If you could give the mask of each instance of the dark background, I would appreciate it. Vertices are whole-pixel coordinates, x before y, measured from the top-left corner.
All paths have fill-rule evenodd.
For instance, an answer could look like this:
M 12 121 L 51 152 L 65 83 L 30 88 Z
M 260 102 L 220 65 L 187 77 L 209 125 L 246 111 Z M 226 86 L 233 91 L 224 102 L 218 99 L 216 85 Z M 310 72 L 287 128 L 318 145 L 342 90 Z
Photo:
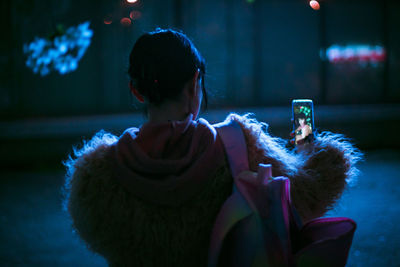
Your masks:
M 365 1 L 321 0 L 321 10 L 315 11 L 310 7 L 307 0 L 227 0 L 223 1 L 199 0 L 143 0 L 130 4 L 123 0 L 75 1 L 70 0 L 52 1 L 38 1 L 18 0 L 1 2 L 2 17 L 1 70 L 0 112 L 1 162 L 5 167 L 21 165 L 31 168 L 61 166 L 60 161 L 73 144 L 79 143 L 82 138 L 89 138 L 101 128 L 119 134 L 127 127 L 141 124 L 144 120 L 142 106 L 129 94 L 127 73 L 128 55 L 135 41 L 143 32 L 153 30 L 157 27 L 181 29 L 192 39 L 207 61 L 207 86 L 211 100 L 209 109 L 203 116 L 213 122 L 221 120 L 231 111 L 242 113 L 253 112 L 257 118 L 270 124 L 270 133 L 286 138 L 291 129 L 290 120 L 290 101 L 295 98 L 312 98 L 315 105 L 316 127 L 322 130 L 340 131 L 353 139 L 362 148 L 400 147 L 396 141 L 400 110 L 400 2 L 387 0 Z M 22 51 L 23 44 L 33 41 L 36 36 L 45 37 L 54 32 L 56 25 L 73 26 L 88 20 L 94 32 L 91 44 L 75 72 L 64 75 L 54 72 L 42 77 L 25 66 L 26 55 Z M 327 49 L 334 44 L 344 46 L 357 44 L 384 47 L 387 60 L 363 65 L 356 61 L 332 63 L 322 56 Z M 141 18 L 133 20 L 130 26 L 122 26 L 120 21 L 132 11 L 140 12 Z M 111 20 L 112 24 L 105 24 L 104 20 Z
M 317 105 L 398 103 L 400 99 L 400 33 L 400 5 L 399 1 L 369 0 L 323 0 L 319 11 L 311 10 L 307 0 L 251 0 L 227 0 L 223 1 L 199 0 L 188 1 L 178 0 L 142 0 L 135 4 L 128 4 L 122 0 L 74 1 L 70 0 L 52 1 L 18 1 L 2 1 L 2 24 L 3 29 L 1 73 L 2 82 L 0 99 L 1 119 L 6 120 L 25 118 L 110 114 L 132 112 L 131 101 L 128 94 L 126 73 L 129 53 L 135 41 L 143 32 L 153 30 L 157 27 L 181 29 L 192 39 L 207 61 L 208 72 L 207 83 L 214 96 L 211 108 L 234 107 L 256 107 L 287 106 L 292 98 L 312 98 Z M 43 77 L 34 74 L 24 64 L 26 57 L 22 52 L 22 44 L 31 42 L 36 36 L 44 37 L 53 32 L 58 23 L 67 27 L 76 25 L 89 20 L 94 33 L 92 42 L 77 71 L 63 76 L 56 73 Z M 358 63 L 331 64 L 320 59 L 320 51 L 334 44 L 344 45 L 353 44 L 382 45 L 387 50 L 387 60 L 375 66 L 360 67 Z M 119 21 L 122 17 L 128 17 L 131 10 L 141 11 L 141 18 L 132 22 L 131 26 L 122 26 Z M 107 25 L 102 22 L 106 18 L 112 18 L 112 23 Z
M 129 95 L 127 74 L 128 55 L 136 39 L 144 32 L 153 30 L 157 27 L 180 29 L 191 38 L 207 62 L 206 84 L 211 98 L 209 108 L 202 116 L 212 122 L 222 121 L 229 112 L 254 113 L 256 118 L 269 124 L 271 134 L 286 138 L 291 130 L 291 100 L 297 98 L 312 98 L 315 106 L 315 123 L 317 128 L 345 134 L 366 154 L 366 159 L 361 165 L 362 174 L 357 185 L 345 194 L 333 215 L 354 217 L 359 224 L 349 261 L 349 266 L 400 266 L 398 253 L 400 240 L 398 221 L 398 202 L 400 198 L 400 160 L 398 136 L 400 121 L 400 0 L 320 0 L 321 9 L 315 12 L 306 0 L 142 0 L 132 5 L 122 0 L 77 1 L 73 0 L 5 0 L 0 3 L 0 23 L 2 38 L 0 44 L 0 163 L 1 170 L 0 205 L 1 238 L 0 261 L 11 266 L 20 265 L 104 265 L 100 258 L 90 255 L 71 233 L 67 216 L 61 210 L 62 162 L 72 150 L 73 145 L 79 145 L 99 130 L 104 129 L 118 135 L 127 127 L 138 126 L 144 122 L 143 107 Z M 53 33 L 58 23 L 66 27 L 75 26 L 88 20 L 94 32 L 91 44 L 76 71 L 63 75 L 53 72 L 43 77 L 32 72 L 25 64 L 24 44 Z M 324 55 L 325 50 L 334 44 L 344 46 L 357 44 L 383 47 L 387 53 L 384 61 L 365 64 L 355 61 L 332 63 Z M 132 11 L 140 12 L 141 17 L 132 21 L 130 26 L 121 25 L 120 20 Z M 112 20 L 112 24 L 105 24 L 104 19 Z

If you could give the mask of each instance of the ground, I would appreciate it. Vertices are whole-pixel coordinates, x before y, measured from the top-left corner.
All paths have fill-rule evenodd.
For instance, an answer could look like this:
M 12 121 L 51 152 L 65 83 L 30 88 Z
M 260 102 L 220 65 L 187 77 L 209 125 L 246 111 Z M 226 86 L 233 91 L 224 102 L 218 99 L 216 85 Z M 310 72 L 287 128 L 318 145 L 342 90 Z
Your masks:
M 0 181 L 0 258 L 1 266 L 106 266 L 106 262 L 99 256 L 90 253 L 71 230 L 69 220 L 61 205 L 62 200 L 61 187 L 63 183 L 63 173 L 59 171 L 37 172 L 6 172 L 2 171 Z M 400 204 L 400 151 L 394 150 L 376 150 L 366 152 L 366 160 L 359 164 L 362 173 L 356 185 L 348 189 L 341 198 L 336 208 L 327 215 L 331 216 L 343 216 L 353 218 L 358 225 L 349 257 L 347 266 L 400 266 Z

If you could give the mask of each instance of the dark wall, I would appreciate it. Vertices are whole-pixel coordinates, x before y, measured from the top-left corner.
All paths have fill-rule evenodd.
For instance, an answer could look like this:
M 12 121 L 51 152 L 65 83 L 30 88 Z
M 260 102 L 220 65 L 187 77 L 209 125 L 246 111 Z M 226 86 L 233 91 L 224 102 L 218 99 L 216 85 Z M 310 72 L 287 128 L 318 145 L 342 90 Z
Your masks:
M 305 0 L 250 0 L 194 0 L 190 1 L 176 0 L 139 0 L 138 4 L 128 5 L 124 0 L 76 1 L 69 0 L 51 1 L 8 0 L 1 3 L 2 25 L 4 38 L 1 44 L 1 69 L 0 112 L 2 120 L 31 117 L 44 117 L 131 112 L 137 110 L 133 105 L 128 89 L 126 72 L 129 52 L 136 39 L 145 31 L 153 30 L 156 26 L 180 28 L 190 36 L 208 61 L 208 87 L 213 95 L 211 107 L 254 106 L 270 106 L 289 105 L 291 98 L 312 98 L 318 104 L 355 104 L 400 103 L 400 15 L 400 2 L 387 0 L 365 1 L 339 1 L 329 0 L 321 1 L 321 10 L 313 11 Z M 94 34 L 91 45 L 79 63 L 79 68 L 74 72 L 64 75 L 53 73 L 45 77 L 35 74 L 25 66 L 26 57 L 22 50 L 23 44 L 32 41 L 35 36 L 44 37 L 53 31 L 59 22 L 67 26 L 74 26 L 86 20 L 90 21 Z M 381 45 L 386 49 L 387 60 L 378 64 L 363 66 L 353 62 L 333 64 L 321 59 L 321 51 L 334 44 L 344 45 L 353 44 Z M 123 17 L 127 17 L 132 10 L 140 11 L 143 15 L 128 27 L 123 27 L 118 21 Z M 105 17 L 114 19 L 110 26 L 102 23 Z

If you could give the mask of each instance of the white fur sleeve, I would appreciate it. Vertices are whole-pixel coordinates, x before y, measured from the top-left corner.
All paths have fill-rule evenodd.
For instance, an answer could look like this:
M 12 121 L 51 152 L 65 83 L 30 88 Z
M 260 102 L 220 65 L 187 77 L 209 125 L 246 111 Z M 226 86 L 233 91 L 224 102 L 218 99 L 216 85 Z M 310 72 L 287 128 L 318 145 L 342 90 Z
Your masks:
M 64 163 L 66 167 L 66 177 L 64 187 L 64 208 L 69 214 L 72 220 L 72 226 L 77 233 L 91 250 L 101 253 L 101 249 L 100 240 L 107 240 L 109 236 L 101 236 L 95 231 L 103 224 L 109 221 L 102 219 L 106 214 L 107 208 L 112 206 L 109 201 L 114 195 L 110 193 L 113 189 L 111 178 L 111 171 L 110 162 L 107 158 L 107 154 L 111 145 L 119 139 L 112 134 L 100 131 L 89 141 L 84 143 L 82 148 L 78 149 L 74 149 L 74 155 L 70 156 Z
M 317 135 L 311 147 L 306 151 L 302 153 L 296 154 L 286 149 L 285 146 L 286 140 L 270 136 L 267 132 L 268 125 L 250 117 L 250 114 L 243 116 L 235 114 L 230 114 L 227 119 L 232 119 L 238 121 L 244 132 L 248 149 L 249 168 L 253 171 L 257 171 L 258 163 L 272 164 L 272 176 L 287 176 L 291 181 L 291 194 L 294 204 L 303 220 L 304 221 L 324 215 L 326 211 L 332 208 L 335 203 L 341 195 L 348 183 L 354 181 L 358 174 L 358 170 L 355 165 L 362 157 L 362 153 L 356 148 L 343 135 L 326 132 Z

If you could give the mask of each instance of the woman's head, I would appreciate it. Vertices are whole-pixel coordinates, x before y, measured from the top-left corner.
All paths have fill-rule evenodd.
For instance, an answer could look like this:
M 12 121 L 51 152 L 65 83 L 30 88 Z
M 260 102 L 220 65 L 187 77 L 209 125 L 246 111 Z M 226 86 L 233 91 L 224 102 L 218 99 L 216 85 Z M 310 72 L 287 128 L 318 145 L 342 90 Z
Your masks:
M 205 106 L 207 105 L 207 96 L 204 84 L 205 66 L 205 61 L 189 38 L 182 33 L 169 29 L 166 30 L 158 29 L 155 31 L 143 34 L 136 42 L 130 54 L 128 73 L 131 79 L 132 87 L 152 105 L 157 107 L 168 101 L 179 99 L 186 84 L 191 81 L 195 77 L 200 84 Z
M 299 113 L 297 116 L 298 122 L 300 126 L 304 126 L 305 125 L 306 117 L 304 113 Z

